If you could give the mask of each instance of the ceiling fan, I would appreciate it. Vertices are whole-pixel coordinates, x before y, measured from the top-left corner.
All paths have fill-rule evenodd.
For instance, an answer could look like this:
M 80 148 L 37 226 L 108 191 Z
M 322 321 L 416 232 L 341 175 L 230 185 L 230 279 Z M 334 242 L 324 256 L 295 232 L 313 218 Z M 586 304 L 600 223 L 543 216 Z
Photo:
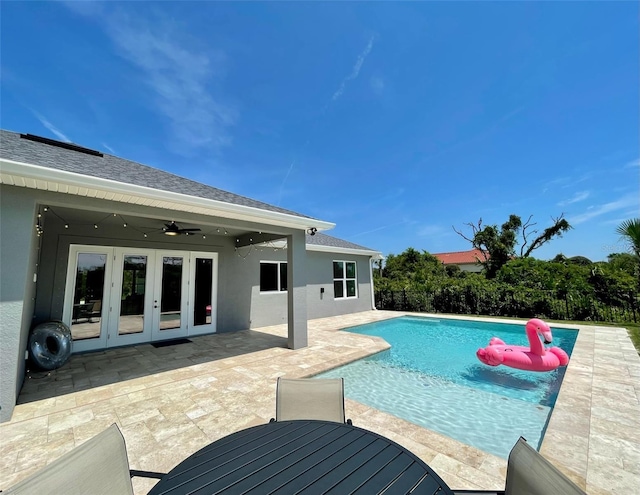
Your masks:
M 198 232 L 202 230 L 199 228 L 180 228 L 173 220 L 171 223 L 167 223 L 163 229 L 165 235 L 175 236 L 180 235 L 188 235 L 193 232 Z

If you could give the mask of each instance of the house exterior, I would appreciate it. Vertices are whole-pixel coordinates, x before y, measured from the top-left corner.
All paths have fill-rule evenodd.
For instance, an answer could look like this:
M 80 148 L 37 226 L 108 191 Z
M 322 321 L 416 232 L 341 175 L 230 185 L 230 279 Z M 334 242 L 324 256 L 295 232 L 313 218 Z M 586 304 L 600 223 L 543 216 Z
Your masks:
M 307 320 L 374 309 L 371 260 L 381 257 L 379 252 L 321 233 L 335 224 L 234 194 L 137 163 L 78 146 L 30 135 L 0 130 L 0 421 L 9 421 L 25 375 L 29 331 L 42 322 L 60 320 L 71 328 L 74 352 L 78 352 L 287 323 L 289 348 L 296 349 L 307 345 Z
M 478 249 L 474 249 L 467 251 L 437 253 L 432 255 L 441 261 L 445 265 L 457 265 L 463 271 L 478 273 L 482 271 L 483 267 L 480 262 L 488 258 L 488 254 Z

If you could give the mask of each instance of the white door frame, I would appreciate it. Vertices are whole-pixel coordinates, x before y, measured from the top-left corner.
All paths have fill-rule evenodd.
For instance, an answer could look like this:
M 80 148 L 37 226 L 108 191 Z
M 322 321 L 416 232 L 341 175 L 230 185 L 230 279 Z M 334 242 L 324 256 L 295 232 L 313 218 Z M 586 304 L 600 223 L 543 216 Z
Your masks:
M 108 347 L 148 342 L 151 340 L 153 321 L 152 311 L 155 287 L 156 251 L 151 249 L 137 248 L 119 248 L 114 248 L 114 264 L 112 272 L 112 300 L 108 330 Z M 127 334 L 120 334 L 119 330 L 120 324 L 122 283 L 124 263 L 124 257 L 131 255 L 147 256 L 147 267 L 145 285 L 143 323 L 143 332 Z
M 106 258 L 104 279 L 103 296 L 101 308 L 100 327 L 100 332 L 98 337 L 79 340 L 73 340 L 72 347 L 73 352 L 80 352 L 108 347 L 108 338 L 109 312 L 111 293 L 111 278 L 113 267 L 113 247 L 80 245 L 71 244 L 69 250 L 65 296 L 63 308 L 63 315 L 62 320 L 71 330 L 73 324 L 74 294 L 76 278 L 78 254 L 90 253 L 105 254 Z
M 211 300 L 211 323 L 204 325 L 195 325 L 193 304 L 190 305 L 188 323 L 188 335 L 192 336 L 216 332 L 217 324 L 217 308 L 218 264 L 218 253 L 206 252 L 190 252 L 189 297 L 190 301 L 195 301 L 196 279 L 196 259 L 212 259 L 212 277 Z
M 188 336 L 189 287 L 190 267 L 190 257 L 188 251 L 170 250 L 156 250 L 156 255 L 154 293 L 152 319 L 152 324 L 151 341 L 167 340 Z M 162 321 L 161 306 L 163 294 L 162 295 L 163 271 L 163 261 L 165 257 L 171 257 L 182 258 L 183 261 L 180 291 L 180 320 L 178 328 L 161 329 Z
M 65 295 L 62 321 L 72 329 L 73 306 L 78 253 L 94 253 L 106 255 L 103 296 L 100 323 L 100 333 L 98 337 L 73 341 L 73 353 L 118 346 L 212 333 L 216 332 L 217 318 L 218 253 L 208 252 L 101 246 L 72 244 L 69 248 Z M 145 287 L 144 327 L 142 332 L 134 334 L 118 334 L 120 319 L 123 262 L 126 255 L 147 255 L 147 277 Z M 160 330 L 161 316 L 160 300 L 162 291 L 162 265 L 164 256 L 183 257 L 183 266 L 181 284 L 180 325 L 177 329 Z M 191 301 L 195 301 L 195 287 L 196 262 L 198 258 L 212 259 L 211 323 L 202 325 L 195 325 L 194 316 Z

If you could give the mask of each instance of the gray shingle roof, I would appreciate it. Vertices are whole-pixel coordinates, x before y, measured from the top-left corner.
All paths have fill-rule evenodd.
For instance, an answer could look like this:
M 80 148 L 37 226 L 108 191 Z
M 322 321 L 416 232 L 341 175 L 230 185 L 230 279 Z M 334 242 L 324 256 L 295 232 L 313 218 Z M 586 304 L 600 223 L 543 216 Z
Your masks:
M 110 155 L 97 156 L 58 147 L 21 138 L 19 133 L 4 130 L 0 130 L 0 157 L 7 159 L 109 180 L 202 198 L 292 215 L 305 218 L 314 218 L 308 216 L 219 189 L 148 166 Z
M 288 214 L 304 218 L 314 218 L 305 215 L 245 197 L 213 187 L 148 166 L 107 154 L 97 156 L 21 138 L 19 133 L 0 129 L 0 157 L 7 159 L 74 173 L 172 192 L 239 205 Z M 347 241 L 318 232 L 313 236 L 306 234 L 306 244 L 338 248 L 377 251 Z
M 375 252 L 378 252 L 374 250 L 345 240 L 334 237 L 319 232 L 312 236 L 308 234 L 306 236 L 306 243 L 309 245 L 314 245 L 331 247 L 364 250 Z

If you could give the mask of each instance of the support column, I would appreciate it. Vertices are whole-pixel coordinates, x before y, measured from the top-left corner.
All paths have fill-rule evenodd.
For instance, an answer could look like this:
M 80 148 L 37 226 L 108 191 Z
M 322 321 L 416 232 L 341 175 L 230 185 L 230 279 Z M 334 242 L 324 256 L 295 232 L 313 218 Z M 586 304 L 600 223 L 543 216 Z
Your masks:
M 308 346 L 307 323 L 307 273 L 306 266 L 307 262 L 306 245 L 306 236 L 304 231 L 299 231 L 295 233 L 287 236 L 287 285 L 288 289 L 287 293 L 288 315 L 288 347 L 291 349 L 298 349 Z
M 17 397 L 23 382 L 25 371 L 25 352 L 33 313 L 35 289 L 35 251 L 34 245 L 35 202 L 30 193 L 26 188 L 3 185 L 0 189 L 0 269 L 2 273 L 0 282 L 0 422 L 10 421 Z

